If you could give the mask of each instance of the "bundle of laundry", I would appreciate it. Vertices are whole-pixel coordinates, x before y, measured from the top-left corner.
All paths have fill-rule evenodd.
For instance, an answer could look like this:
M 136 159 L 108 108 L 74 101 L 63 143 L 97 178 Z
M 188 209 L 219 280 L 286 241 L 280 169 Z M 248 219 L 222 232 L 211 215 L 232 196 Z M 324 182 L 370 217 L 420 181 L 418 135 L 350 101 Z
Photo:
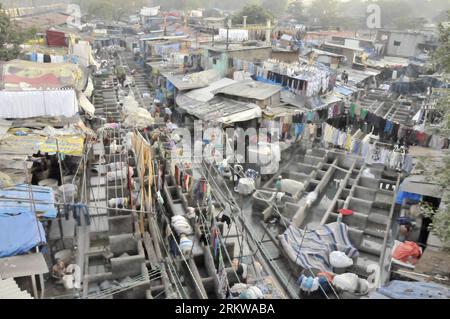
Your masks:
M 108 164 L 108 167 L 109 171 L 114 171 L 123 169 L 124 167 L 128 167 L 127 163 L 123 162 L 116 162 Z
M 116 208 L 120 206 L 121 206 L 125 207 L 129 205 L 128 204 L 129 199 L 125 197 L 121 198 L 113 198 L 109 200 L 108 201 L 108 207 L 112 208 Z
M 363 294 L 367 294 L 369 289 L 367 280 L 359 278 L 356 274 L 352 273 L 343 273 L 345 274 L 336 275 L 333 279 L 333 284 L 337 289 L 341 291 L 345 291 L 350 293 Z
M 180 244 L 179 244 L 182 254 L 186 256 L 187 255 L 191 253 L 193 246 L 193 241 L 188 238 L 185 234 L 182 234 L 180 237 Z
M 263 299 L 264 295 L 261 290 L 257 286 L 249 285 L 241 283 L 237 283 L 231 287 L 230 292 L 232 296 L 238 296 L 239 299 Z
M 177 216 L 173 216 L 171 219 L 171 223 L 172 227 L 173 227 L 178 235 L 185 234 L 185 235 L 189 235 L 193 233 L 193 230 L 191 226 L 184 216 L 178 215 Z
M 123 122 L 122 123 L 124 127 L 128 128 L 132 128 L 143 129 L 148 127 L 149 126 L 154 124 L 155 122 L 154 118 L 152 116 L 146 109 L 140 107 L 138 108 L 131 109 L 126 112 L 124 116 L 125 118 Z
M 415 242 L 407 241 L 400 244 L 393 250 L 392 255 L 393 258 L 402 262 L 414 265 L 416 264 L 422 253 L 422 250 Z
M 282 179 L 281 182 L 281 192 L 283 192 L 295 198 L 299 197 L 304 188 L 304 183 L 289 179 Z
M 252 193 L 255 189 L 255 183 L 254 179 L 250 178 L 240 178 L 239 181 L 237 188 L 238 193 L 244 195 L 248 195 Z
M 125 166 L 121 169 L 118 169 L 107 173 L 107 180 L 109 181 L 113 181 L 119 179 L 127 179 L 129 173 L 130 178 L 131 177 L 132 177 L 134 173 L 132 167 Z
M 119 144 L 114 140 L 110 145 L 110 153 L 112 154 L 119 153 L 123 150 L 123 146 Z
M 345 268 L 349 267 L 353 265 L 353 259 L 349 258 L 344 252 L 338 251 L 334 251 L 332 252 L 331 252 L 329 257 L 330 259 L 330 264 L 335 268 Z

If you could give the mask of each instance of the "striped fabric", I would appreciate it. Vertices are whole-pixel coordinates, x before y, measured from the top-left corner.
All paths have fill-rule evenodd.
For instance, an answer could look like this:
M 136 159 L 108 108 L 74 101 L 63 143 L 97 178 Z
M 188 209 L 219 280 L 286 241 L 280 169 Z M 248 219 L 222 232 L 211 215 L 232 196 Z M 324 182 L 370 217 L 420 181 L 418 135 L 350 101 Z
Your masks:
M 306 269 L 310 268 L 325 271 L 332 271 L 332 267 L 329 260 L 329 256 L 332 251 L 341 251 L 351 258 L 357 257 L 359 253 L 355 247 L 353 247 L 349 239 L 347 225 L 339 222 L 335 222 L 325 225 L 321 225 L 313 230 L 304 231 L 292 225 L 279 237 L 282 245 L 285 251 L 291 260 L 300 266 Z

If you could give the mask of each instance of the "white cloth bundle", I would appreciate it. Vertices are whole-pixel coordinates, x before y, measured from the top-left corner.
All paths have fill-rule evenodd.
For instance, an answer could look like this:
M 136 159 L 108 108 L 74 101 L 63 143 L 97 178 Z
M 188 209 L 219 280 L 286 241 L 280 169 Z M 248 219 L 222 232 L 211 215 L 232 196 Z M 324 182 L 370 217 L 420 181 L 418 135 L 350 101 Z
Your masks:
M 130 175 L 130 177 L 132 177 L 134 173 L 132 167 L 129 167 L 129 170 L 127 166 L 126 166 L 121 169 L 115 170 L 107 173 L 107 179 L 108 181 L 112 181 L 118 179 L 126 179 L 128 176 L 128 171 Z
M 333 267 L 338 268 L 345 268 L 349 267 L 353 265 L 353 260 L 349 257 L 343 252 L 339 251 L 334 251 L 330 253 L 330 262 Z
M 187 255 L 192 251 L 193 245 L 193 241 L 186 237 L 187 236 L 182 235 L 180 239 L 180 248 L 183 255 Z
M 184 216 L 178 215 L 177 216 L 173 216 L 171 219 L 171 224 L 174 228 L 178 235 L 183 234 L 188 235 L 193 233 L 192 227 L 191 227 L 189 223 Z

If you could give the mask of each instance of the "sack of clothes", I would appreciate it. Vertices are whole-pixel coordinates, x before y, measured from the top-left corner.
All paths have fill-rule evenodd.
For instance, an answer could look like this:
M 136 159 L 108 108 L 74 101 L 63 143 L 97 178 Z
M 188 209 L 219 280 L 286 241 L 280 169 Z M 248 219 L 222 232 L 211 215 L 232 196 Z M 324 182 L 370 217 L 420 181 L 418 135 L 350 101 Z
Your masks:
M 392 253 L 393 258 L 402 262 L 414 265 L 416 264 L 422 253 L 421 249 L 415 242 L 407 241 L 400 244 L 396 247 Z

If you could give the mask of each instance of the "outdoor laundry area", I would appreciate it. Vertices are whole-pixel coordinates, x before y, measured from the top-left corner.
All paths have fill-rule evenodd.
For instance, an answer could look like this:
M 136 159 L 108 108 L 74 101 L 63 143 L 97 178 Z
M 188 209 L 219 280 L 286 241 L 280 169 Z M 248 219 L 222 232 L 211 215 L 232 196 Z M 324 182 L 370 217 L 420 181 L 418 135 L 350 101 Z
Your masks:
M 366 2 L 314 1 L 257 1 L 228 4 L 223 3 L 180 1 L 94 1 L 74 3 L 5 0 L 0 9 L 1 32 L 0 55 L 0 299 L 91 299 L 144 299 L 151 307 L 162 299 L 186 301 L 181 310 L 196 300 L 222 300 L 224 305 L 264 305 L 275 300 L 325 299 L 450 299 L 448 211 L 449 199 L 449 61 L 445 59 L 447 20 L 442 14 L 438 20 L 429 15 L 442 5 L 430 0 L 426 10 L 417 2 L 424 19 L 407 20 L 401 15 L 394 19 L 383 12 L 411 11 L 411 15 L 419 15 L 409 7 L 386 10 L 400 0 L 376 2 L 383 7 L 381 25 L 373 29 L 361 24 L 366 12 Z M 359 9 L 346 10 L 358 2 Z

